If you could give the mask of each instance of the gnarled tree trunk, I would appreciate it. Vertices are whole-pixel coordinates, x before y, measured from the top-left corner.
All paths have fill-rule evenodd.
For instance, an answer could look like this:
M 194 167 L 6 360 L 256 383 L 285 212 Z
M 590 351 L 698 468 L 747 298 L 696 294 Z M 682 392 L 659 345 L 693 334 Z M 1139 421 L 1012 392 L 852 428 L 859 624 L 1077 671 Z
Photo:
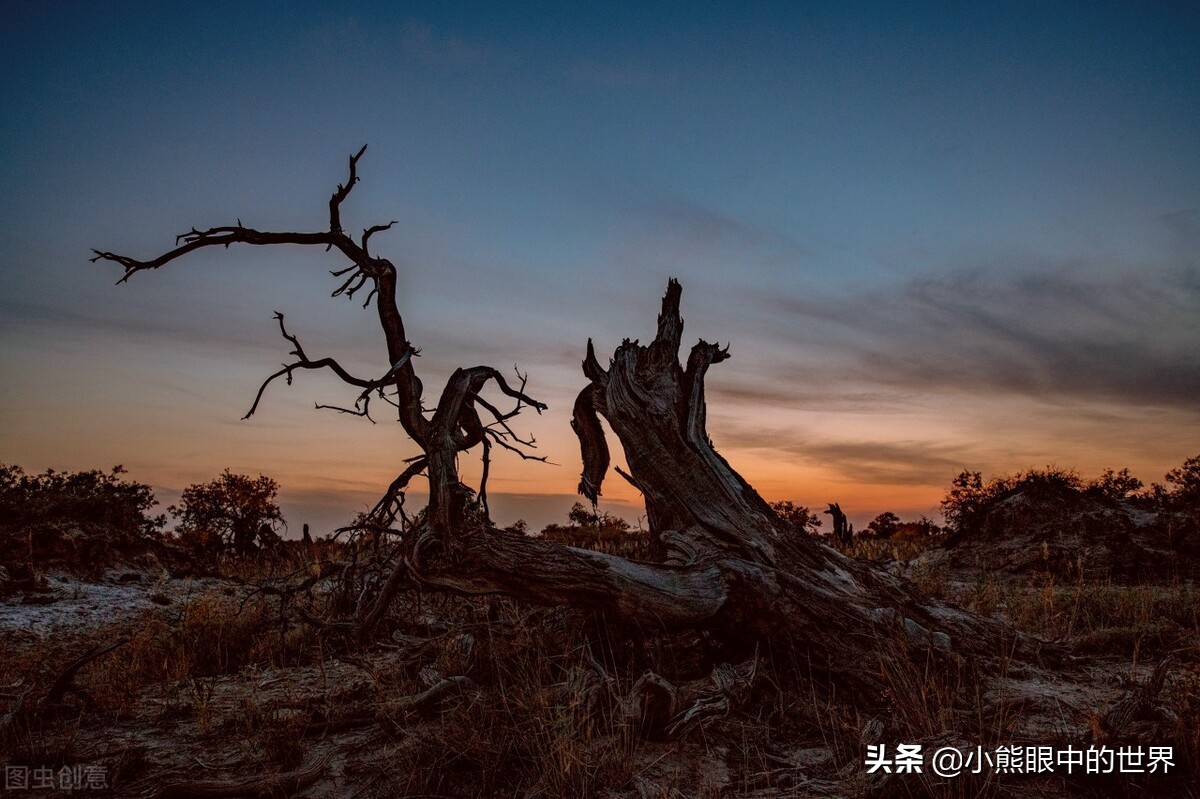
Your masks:
M 881 639 L 900 636 L 911 646 L 936 653 L 991 658 L 1006 651 L 1021 659 L 1035 656 L 1042 645 L 992 621 L 923 598 L 906 582 L 853 560 L 807 536 L 790 533 L 756 491 L 715 450 L 705 428 L 704 380 L 709 367 L 728 358 L 728 350 L 702 341 L 693 346 L 684 365 L 677 359 L 684 325 L 679 313 L 681 285 L 672 279 L 664 297 L 655 338 L 647 347 L 627 339 L 616 351 L 607 369 L 599 365 L 590 341 L 582 368 L 590 381 L 576 400 L 572 424 L 580 439 L 584 463 L 580 492 L 595 502 L 611 460 L 599 417 L 606 419 L 622 445 L 631 473 L 625 476 L 644 494 L 649 524 L 669 552 L 663 563 L 642 563 L 468 524 L 430 531 L 412 544 L 405 564 L 424 583 L 467 593 L 500 592 L 542 603 L 591 608 L 646 626 L 711 629 L 721 635 L 802 648 L 813 667 L 839 684 L 869 695 L 882 695 L 877 655 Z
M 406 575 L 428 585 L 469 593 L 503 593 L 535 602 L 592 609 L 646 626 L 709 629 L 726 638 L 802 648 L 813 667 L 837 682 L 873 696 L 882 694 L 877 665 L 879 640 L 899 635 L 912 646 L 938 653 L 990 658 L 1002 650 L 1020 659 L 1036 655 L 1039 645 L 999 624 L 922 598 L 906 582 L 850 559 L 808 537 L 791 533 L 750 485 L 716 451 L 706 432 L 704 382 L 708 369 L 729 357 L 727 350 L 700 340 L 681 364 L 680 283 L 669 281 L 653 341 L 647 347 L 626 339 L 605 369 L 589 344 L 582 369 L 589 382 L 576 399 L 572 424 L 580 439 L 584 464 L 580 492 L 596 501 L 610 462 L 600 417 L 606 419 L 620 441 L 631 473 L 625 476 L 644 494 L 651 531 L 659 536 L 669 554 L 662 563 L 643 563 L 500 531 L 487 521 L 484 483 L 476 493 L 459 480 L 458 455 L 482 446 L 486 479 L 489 449 L 493 444 L 519 453 L 533 442 L 517 437 L 507 422 L 524 407 L 546 407 L 506 383 L 498 371 L 484 365 L 455 371 L 432 411 L 427 411 L 397 299 L 397 270 L 392 262 L 369 252 L 369 241 L 392 225 L 369 226 L 356 241 L 343 230 L 340 208 L 358 180 L 356 166 L 366 147 L 349 159 L 349 180 L 329 197 L 329 230 L 310 232 L 268 232 L 238 224 L 189 231 L 178 238 L 175 248 L 148 261 L 99 250 L 94 259 L 115 262 L 125 269 L 122 282 L 138 272 L 158 269 L 199 249 L 237 244 L 318 246 L 336 251 L 351 263 L 333 275 L 344 281 L 332 294 L 349 296 L 369 285 L 386 347 L 387 368 L 378 379 L 356 377 L 331 358 L 311 359 L 277 313 L 281 333 L 292 346 L 293 360 L 265 380 L 247 416 L 253 414 L 270 382 L 304 370 L 328 369 L 361 392 L 352 407 L 333 410 L 366 416 L 373 396 L 395 407 L 399 423 L 423 453 L 410 461 L 369 517 L 371 526 L 388 527 L 395 519 L 406 484 L 423 473 L 429 481 L 430 500 L 423 523 L 404 536 L 402 560 L 377 601 L 358 619 L 361 630 L 370 633 Z M 489 383 L 517 404 L 503 412 L 479 394 Z

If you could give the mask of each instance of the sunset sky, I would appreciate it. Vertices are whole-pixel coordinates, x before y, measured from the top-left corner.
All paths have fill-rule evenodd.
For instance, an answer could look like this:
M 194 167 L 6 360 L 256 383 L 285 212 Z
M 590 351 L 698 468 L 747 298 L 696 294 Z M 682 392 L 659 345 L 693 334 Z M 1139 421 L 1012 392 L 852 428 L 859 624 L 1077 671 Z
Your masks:
M 388 369 L 373 314 L 330 294 L 341 259 L 321 250 L 244 248 L 201 253 L 116 287 L 119 267 L 87 262 L 92 246 L 147 259 L 171 248 L 178 232 L 240 221 L 257 229 L 322 230 L 348 155 L 370 143 L 343 217 L 348 230 L 399 220 L 372 244 L 401 268 L 402 307 L 429 398 L 456 366 L 519 367 L 550 411 L 517 419 L 555 466 L 497 456 L 489 489 L 499 521 L 566 519 L 581 465 L 568 421 L 588 337 L 604 358 L 626 337 L 649 340 L 668 276 L 682 280 L 685 336 L 730 343 L 732 359 L 711 371 L 708 425 L 717 448 L 767 497 L 816 506 L 838 500 L 860 526 L 882 510 L 933 514 L 952 476 L 965 467 L 992 475 L 1050 463 L 1091 475 L 1126 466 L 1148 483 L 1200 450 L 1200 12 L 1194 3 L 1000 4 L 552 4 L 50 3 L 0 5 L 0 192 L 0 460 L 32 470 L 125 467 L 167 502 L 224 469 L 276 477 L 292 531 L 309 521 L 321 533 L 370 505 L 416 449 L 380 408 L 379 424 L 314 409 L 314 403 L 349 404 L 356 393 L 314 372 L 271 386 L 256 417 L 240 421 L 262 379 L 289 357 L 271 314 L 281 310 L 311 356 L 333 355 L 366 377 Z M 601 508 L 636 519 L 637 493 L 617 477 L 607 483 Z

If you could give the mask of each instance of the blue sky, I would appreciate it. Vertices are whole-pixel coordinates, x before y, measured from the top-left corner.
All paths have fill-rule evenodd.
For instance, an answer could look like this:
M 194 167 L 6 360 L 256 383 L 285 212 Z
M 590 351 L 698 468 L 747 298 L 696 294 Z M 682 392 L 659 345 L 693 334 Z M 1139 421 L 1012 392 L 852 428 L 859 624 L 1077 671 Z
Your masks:
M 387 368 L 368 312 L 331 298 L 333 256 L 294 250 L 210 252 L 114 288 L 114 271 L 86 261 L 91 246 L 146 257 L 164 251 L 183 230 L 237 220 L 264 229 L 320 229 L 349 154 L 369 142 L 346 214 L 348 228 L 399 220 L 375 245 L 402 267 L 403 307 L 427 385 L 437 385 L 457 365 L 519 366 L 551 411 L 527 423 L 557 467 L 499 462 L 491 491 L 509 495 L 502 512 L 541 524 L 569 508 L 579 462 L 567 421 L 587 337 L 609 352 L 623 337 L 648 337 L 667 276 L 682 279 L 687 334 L 730 343 L 735 358 L 713 371 L 709 421 L 716 444 L 769 499 L 843 503 L 861 523 L 880 511 L 930 512 L 959 468 L 998 472 L 1053 463 L 1088 473 L 1126 465 L 1148 481 L 1200 450 L 1200 12 L 1188 4 L 727 4 L 610 4 L 594 8 L 490 4 L 52 4 L 4 5 L 0 53 L 0 182 L 7 222 L 0 236 L 0 459 L 35 469 L 124 465 L 166 497 L 227 467 L 280 479 L 290 522 L 323 525 L 368 503 L 412 450 L 397 427 L 317 413 L 312 404 L 346 399 L 335 383 L 306 374 L 288 389 L 275 385 L 255 419 L 239 422 L 261 379 L 287 356 L 270 314 L 281 310 L 311 353 L 334 354 L 368 374 Z M 611 509 L 636 516 L 635 497 L 612 485 Z

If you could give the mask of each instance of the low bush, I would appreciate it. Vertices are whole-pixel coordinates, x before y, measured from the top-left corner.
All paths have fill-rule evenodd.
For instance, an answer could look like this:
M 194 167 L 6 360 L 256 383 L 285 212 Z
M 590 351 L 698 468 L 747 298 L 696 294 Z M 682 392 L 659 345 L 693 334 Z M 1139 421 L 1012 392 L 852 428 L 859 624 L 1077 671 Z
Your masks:
M 32 476 L 16 465 L 0 465 L 0 579 L 0 590 L 14 586 L 35 587 L 38 575 L 52 568 L 93 574 L 115 561 L 140 556 L 160 545 L 166 516 L 149 514 L 156 501 L 150 486 L 125 479 L 121 465 L 106 473 L 101 471 L 59 472 L 52 469 Z
M 119 465 L 107 473 L 97 470 L 74 472 L 60 472 L 50 469 L 41 474 L 28 476 L 20 466 L 0 464 L 0 526 L 24 526 L 62 523 L 132 531 L 145 536 L 156 536 L 165 524 L 165 515 L 149 516 L 147 512 L 157 504 L 152 489 L 147 485 L 123 479 L 126 469 Z

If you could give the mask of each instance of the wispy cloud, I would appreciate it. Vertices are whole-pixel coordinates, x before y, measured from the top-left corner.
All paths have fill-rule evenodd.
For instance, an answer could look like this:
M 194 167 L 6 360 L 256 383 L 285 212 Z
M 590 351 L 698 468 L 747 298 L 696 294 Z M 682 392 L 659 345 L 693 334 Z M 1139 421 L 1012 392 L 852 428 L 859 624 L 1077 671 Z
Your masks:
M 1090 269 L 1080 263 L 1005 271 L 976 269 L 914 279 L 891 289 L 853 294 L 800 297 L 760 293 L 757 302 L 773 337 L 795 337 L 824 352 L 842 380 L 887 391 L 916 392 L 952 391 L 973 394 L 1021 394 L 1043 398 L 1084 397 L 1144 405 L 1200 409 L 1200 267 Z
M 838 440 L 795 430 L 782 431 L 776 428 L 743 424 L 735 426 L 722 437 L 722 441 L 735 448 L 770 450 L 807 463 L 820 469 L 834 471 L 850 481 L 898 486 L 944 486 L 955 473 L 979 459 L 970 446 L 919 440 L 890 441 L 868 440 Z
M 1158 220 L 1173 236 L 1173 244 L 1178 254 L 1186 258 L 1194 258 L 1197 247 L 1200 243 L 1200 210 L 1193 208 L 1184 208 L 1159 215 Z
M 715 270 L 727 274 L 734 264 L 742 271 L 751 268 L 770 272 L 805 264 L 811 254 L 808 248 L 783 232 L 729 211 L 644 187 L 608 187 L 597 196 L 600 203 L 634 221 L 610 257 L 615 263 L 677 275 L 681 269 L 696 271 Z
M 497 60 L 499 53 L 495 46 L 454 32 L 424 19 L 410 18 L 386 22 L 374 19 L 364 23 L 358 16 L 351 15 L 307 28 L 299 36 L 298 43 L 308 57 L 342 70 L 347 62 L 353 63 L 369 55 L 375 58 L 398 51 L 405 59 L 426 67 L 452 69 L 490 64 Z
M 259 321 L 237 316 L 219 308 L 203 307 L 184 317 L 159 306 L 114 303 L 85 309 L 80 302 L 62 302 L 53 297 L 46 302 L 0 299 L 0 329 L 7 338 L 17 339 L 23 335 L 44 337 L 48 331 L 70 331 L 75 337 L 86 336 L 87 341 L 102 335 L 124 340 L 137 339 L 219 347 L 239 351 L 251 351 L 258 354 L 285 352 L 287 343 L 278 338 L 278 329 L 266 314 Z
M 765 375 L 751 383 L 740 382 L 735 378 L 726 377 L 719 372 L 712 372 L 706 388 L 709 403 L 724 405 L 759 406 L 776 406 L 794 410 L 835 411 L 841 413 L 878 413 L 881 409 L 900 410 L 919 407 L 918 397 L 911 392 L 883 390 L 866 391 L 844 386 L 812 386 L 821 380 L 821 374 L 793 372 L 782 375 Z

